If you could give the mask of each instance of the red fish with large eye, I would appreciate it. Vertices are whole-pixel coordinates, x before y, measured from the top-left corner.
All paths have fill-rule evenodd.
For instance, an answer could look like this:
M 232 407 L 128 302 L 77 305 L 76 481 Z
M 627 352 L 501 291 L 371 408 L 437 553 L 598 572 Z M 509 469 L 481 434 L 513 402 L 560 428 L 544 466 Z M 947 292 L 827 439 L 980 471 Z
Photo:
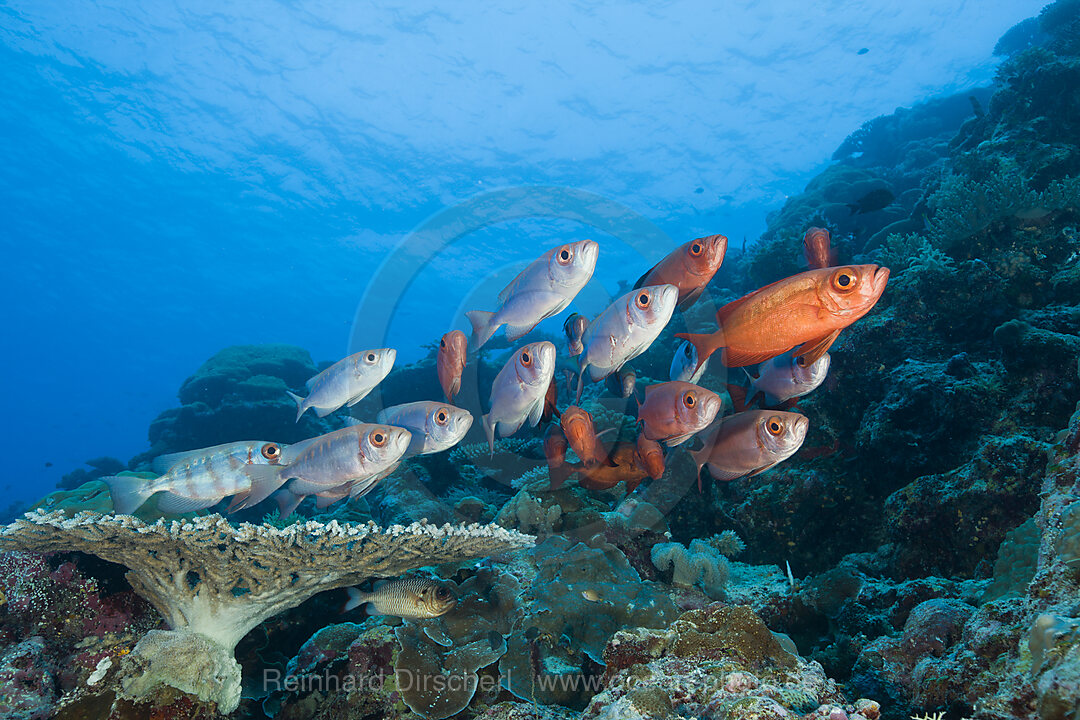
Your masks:
M 638 288 L 653 285 L 671 284 L 679 288 L 679 293 L 677 305 L 680 310 L 684 310 L 694 303 L 721 266 L 726 253 L 728 238 L 722 235 L 713 235 L 690 241 L 678 247 L 641 277 L 633 287 Z
M 713 478 L 720 481 L 727 481 L 746 476 L 754 476 L 787 459 L 800 448 L 805 438 L 809 420 L 801 414 L 782 411 L 762 410 L 752 410 L 725 417 L 706 438 L 702 450 L 690 453 L 698 467 L 698 488 L 701 492 L 701 468 L 707 465 Z
M 606 461 L 607 453 L 599 442 L 591 414 L 578 406 L 570 406 L 563 413 L 560 421 L 563 432 L 569 444 L 586 468 L 592 468 Z
M 463 371 L 466 365 L 467 349 L 467 339 L 464 333 L 458 330 L 454 330 L 443 335 L 441 339 L 437 357 L 437 371 L 440 383 L 447 401 L 451 403 L 460 390 Z
M 836 253 L 831 247 L 831 238 L 828 229 L 816 227 L 811 227 L 806 232 L 803 240 L 805 257 L 809 268 L 814 269 L 836 266 Z
M 768 285 L 726 305 L 717 312 L 718 331 L 710 334 L 675 334 L 679 338 L 689 340 L 697 350 L 699 364 L 718 350 L 722 350 L 721 361 L 728 367 L 743 367 L 763 362 L 795 348 L 794 357 L 806 356 L 805 362 L 810 366 L 826 353 L 841 331 L 868 313 L 884 292 L 889 276 L 889 269 L 870 264 L 810 270 Z
M 638 458 L 642 467 L 652 479 L 660 479 L 665 469 L 665 458 L 663 450 L 658 442 L 648 439 L 643 433 L 639 433 L 636 449 Z
M 706 428 L 715 418 L 722 406 L 722 401 L 716 393 L 694 384 L 681 381 L 671 381 L 648 386 L 645 391 L 645 401 L 638 406 L 638 420 L 642 427 L 642 434 L 649 440 L 663 442 L 670 447 L 681 444 L 698 432 Z

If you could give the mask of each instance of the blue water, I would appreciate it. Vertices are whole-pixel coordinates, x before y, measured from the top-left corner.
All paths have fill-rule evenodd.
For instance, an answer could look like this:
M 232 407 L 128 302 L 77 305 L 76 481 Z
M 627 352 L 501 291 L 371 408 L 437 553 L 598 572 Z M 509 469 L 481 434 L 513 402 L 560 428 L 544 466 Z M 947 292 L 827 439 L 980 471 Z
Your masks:
M 474 3 L 407 9 L 361 3 L 69 3 L 16 0 L 0 5 L 0 241 L 6 342 L 0 365 L 6 384 L 4 494 L 10 499 L 35 499 L 86 458 L 109 454 L 125 459 L 146 448 L 146 426 L 204 359 L 230 343 L 285 342 L 308 348 L 316 360 L 339 358 L 349 349 L 357 308 L 382 259 L 428 220 L 499 189 L 553 187 L 594 193 L 674 242 L 721 231 L 732 239 L 732 254 L 764 230 L 764 216 L 818 172 L 843 138 L 867 119 L 932 96 L 987 84 L 994 74 L 993 44 L 1012 24 L 1037 12 L 1042 2 L 730 2 L 562 3 L 495 11 Z M 586 236 L 604 244 L 592 289 L 578 300 L 588 310 L 667 250 L 607 233 L 564 202 L 544 218 L 483 215 L 484 223 L 430 254 L 388 269 L 411 279 L 405 296 L 374 299 L 393 310 L 384 341 L 398 348 L 400 364 L 421 356 L 420 346 L 461 321 L 466 301 L 558 241 Z

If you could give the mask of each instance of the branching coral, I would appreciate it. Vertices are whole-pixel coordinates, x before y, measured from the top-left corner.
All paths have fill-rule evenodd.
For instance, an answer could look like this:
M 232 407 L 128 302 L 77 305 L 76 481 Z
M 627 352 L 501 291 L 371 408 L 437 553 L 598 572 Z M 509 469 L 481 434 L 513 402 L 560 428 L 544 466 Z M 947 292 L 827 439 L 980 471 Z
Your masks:
M 240 669 L 231 655 L 237 641 L 262 621 L 322 591 L 352 585 L 372 576 L 390 577 L 418 567 L 475 558 L 532 545 L 533 538 L 495 526 L 435 526 L 424 523 L 382 529 L 377 526 L 310 522 L 279 528 L 246 524 L 235 527 L 216 514 L 181 522 L 147 524 L 128 516 L 107 516 L 84 512 L 69 519 L 61 513 L 36 512 L 0 530 L 0 546 L 39 552 L 76 549 L 128 567 L 127 578 L 136 592 L 148 600 L 166 619 L 173 631 L 149 633 L 133 652 L 147 661 L 149 677 L 134 678 L 126 687 L 134 694 L 143 694 L 159 681 L 215 702 L 223 712 L 231 712 L 239 703 Z

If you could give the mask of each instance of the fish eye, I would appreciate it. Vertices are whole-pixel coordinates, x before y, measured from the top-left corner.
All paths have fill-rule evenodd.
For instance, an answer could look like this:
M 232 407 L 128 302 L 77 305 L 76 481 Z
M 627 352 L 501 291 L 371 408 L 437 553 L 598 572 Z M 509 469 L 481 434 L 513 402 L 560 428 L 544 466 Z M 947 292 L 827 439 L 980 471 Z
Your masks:
M 857 282 L 857 278 L 853 272 L 845 269 L 837 272 L 833 277 L 832 283 L 836 290 L 843 292 L 853 289 Z
M 806 367 L 807 363 L 806 356 L 800 356 L 796 358 L 796 364 L 801 367 Z
M 564 247 L 560 249 L 557 258 L 558 262 L 563 265 L 567 265 L 573 258 L 573 254 L 569 247 Z
M 774 436 L 778 436 L 782 434 L 784 427 L 782 420 L 778 417 L 775 416 L 768 419 L 766 426 L 769 433 Z
M 449 417 L 447 413 L 444 409 L 440 409 L 436 414 L 435 419 L 438 425 L 445 425 L 448 421 Z
M 271 443 L 267 443 L 261 448 L 261 453 L 267 460 L 277 460 L 280 456 L 280 448 L 277 444 Z
M 372 352 L 370 352 L 365 356 L 365 360 L 369 363 L 374 363 L 376 359 L 376 355 Z
M 700 256 L 704 250 L 703 245 L 699 242 L 694 241 L 690 248 L 690 254 L 695 257 Z
M 444 586 L 439 586 L 435 592 L 437 598 L 441 600 L 447 599 L 450 595 L 450 592 L 448 588 Z
M 640 308 L 644 309 L 648 307 L 650 302 L 650 295 L 646 292 L 641 292 L 635 299 L 636 306 Z
M 692 392 L 686 392 L 683 397 L 683 401 L 684 405 L 688 408 L 693 408 L 696 404 L 696 398 Z
M 520 358 L 522 365 L 529 367 L 532 363 L 532 358 L 530 353 L 526 350 L 521 353 Z
M 688 343 L 684 345 L 683 353 L 687 358 L 691 358 L 693 353 L 693 346 Z
M 440 348 L 445 350 L 446 346 L 446 342 L 444 337 L 440 341 Z
M 382 447 L 386 444 L 387 440 L 387 435 L 381 431 L 374 431 L 371 436 L 371 443 L 376 447 Z

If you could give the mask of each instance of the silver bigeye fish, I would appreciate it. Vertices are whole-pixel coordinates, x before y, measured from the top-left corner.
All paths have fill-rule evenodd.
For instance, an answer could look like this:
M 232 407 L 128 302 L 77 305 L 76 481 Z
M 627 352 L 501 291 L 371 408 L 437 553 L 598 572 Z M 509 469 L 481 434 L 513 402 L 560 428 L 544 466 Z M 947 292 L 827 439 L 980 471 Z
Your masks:
M 591 381 L 596 382 L 619 370 L 625 363 L 643 353 L 651 344 L 670 320 L 676 305 L 679 292 L 677 286 L 669 284 L 640 288 L 624 295 L 616 300 L 590 323 L 581 339 L 585 349 L 579 357 L 579 378 L 576 398 L 580 400 L 587 368 Z
M 673 381 L 682 381 L 696 384 L 708 366 L 708 359 L 699 366 L 696 347 L 685 339 L 675 351 L 669 372 L 669 379 Z
M 582 240 L 552 249 L 530 264 L 498 294 L 501 307 L 494 312 L 472 311 L 466 313 L 473 327 L 474 348 L 478 348 L 487 342 L 500 326 L 506 325 L 506 337 L 512 343 L 531 331 L 540 321 L 560 313 L 573 299 L 592 277 L 598 255 L 598 244 L 591 240 Z
M 441 617 L 456 606 L 457 600 L 449 585 L 429 578 L 414 577 L 376 584 L 372 592 L 366 593 L 351 587 L 347 589 L 349 598 L 343 610 L 348 611 L 365 604 L 370 604 L 369 614 L 387 615 L 405 618 L 419 619 Z
M 725 417 L 706 440 L 703 449 L 691 453 L 698 467 L 698 488 L 701 492 L 700 470 L 706 465 L 716 480 L 727 481 L 746 476 L 752 476 L 770 468 L 794 454 L 802 445 L 808 429 L 808 419 L 801 414 L 781 411 L 752 410 Z
M 244 470 L 251 477 L 251 492 L 234 509 L 253 506 L 267 497 L 287 482 L 289 491 L 298 497 L 339 489 L 347 485 L 351 497 L 359 497 L 369 491 L 386 470 L 400 460 L 409 446 L 412 434 L 404 428 L 375 424 L 359 424 L 340 429 L 290 446 L 287 453 L 283 454 L 282 466 L 249 466 Z
M 759 391 L 765 395 L 764 401 L 766 405 L 772 406 L 807 395 L 821 385 L 827 376 L 830 365 L 830 355 L 826 353 L 813 363 L 807 364 L 805 356 L 793 357 L 790 352 L 761 364 L 758 369 L 759 374 L 756 378 L 744 369 L 750 381 L 750 386 L 746 394 L 748 405 Z
M 390 407 L 380 411 L 376 417 L 376 422 L 405 428 L 413 434 L 405 456 L 437 453 L 452 447 L 461 441 L 472 425 L 473 415 L 466 410 L 443 403 L 432 401 L 419 401 Z
M 247 492 L 252 484 L 244 469 L 251 466 L 277 467 L 280 463 L 284 446 L 267 441 L 242 441 L 191 451 L 161 456 L 153 461 L 154 470 L 165 474 L 155 479 L 122 476 L 102 478 L 109 487 L 115 512 L 119 514 L 131 514 L 154 494 L 165 493 L 158 501 L 158 510 L 169 513 L 183 513 L 211 507 L 226 497 Z
M 517 350 L 507 361 L 494 380 L 491 391 L 489 412 L 481 418 L 493 454 L 496 428 L 500 437 L 506 437 L 516 432 L 526 421 L 531 427 L 538 424 L 544 409 L 545 400 L 554 372 L 556 360 L 555 346 L 551 342 L 543 341 L 529 344 Z
M 319 417 L 324 417 L 345 405 L 352 406 L 361 400 L 388 375 L 396 359 L 395 349 L 384 348 L 364 351 L 348 356 L 306 381 L 310 394 L 304 399 L 288 391 L 288 395 L 297 403 L 297 422 L 307 409 L 312 408 Z

